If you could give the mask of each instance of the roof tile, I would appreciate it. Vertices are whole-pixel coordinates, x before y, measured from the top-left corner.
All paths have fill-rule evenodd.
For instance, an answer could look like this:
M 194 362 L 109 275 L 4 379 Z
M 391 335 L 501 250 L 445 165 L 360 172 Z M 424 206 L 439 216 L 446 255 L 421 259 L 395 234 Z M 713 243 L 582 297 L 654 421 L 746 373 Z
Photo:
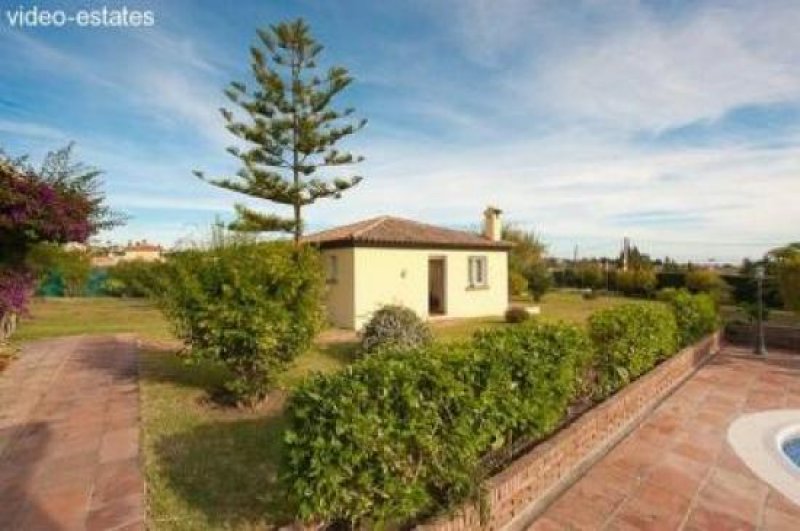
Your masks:
M 381 216 L 304 236 L 304 241 L 325 247 L 354 245 L 356 244 L 382 246 L 421 246 L 459 248 L 495 248 L 506 249 L 511 247 L 511 243 L 503 241 L 493 241 L 479 234 L 445 228 L 391 216 Z

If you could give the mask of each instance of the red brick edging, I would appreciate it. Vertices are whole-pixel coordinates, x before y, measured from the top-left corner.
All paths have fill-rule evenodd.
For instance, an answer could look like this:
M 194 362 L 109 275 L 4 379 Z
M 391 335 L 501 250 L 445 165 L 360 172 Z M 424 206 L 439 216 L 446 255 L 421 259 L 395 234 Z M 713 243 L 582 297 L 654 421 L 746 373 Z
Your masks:
M 586 412 L 571 424 L 518 459 L 507 468 L 487 481 L 485 490 L 490 513 L 488 520 L 482 527 L 477 509 L 470 504 L 452 515 L 440 517 L 416 527 L 423 531 L 461 531 L 479 529 L 525 529 L 543 509 L 580 477 L 583 473 L 636 427 L 651 411 L 719 350 L 720 336 L 718 332 L 691 346 L 686 348 L 601 404 Z

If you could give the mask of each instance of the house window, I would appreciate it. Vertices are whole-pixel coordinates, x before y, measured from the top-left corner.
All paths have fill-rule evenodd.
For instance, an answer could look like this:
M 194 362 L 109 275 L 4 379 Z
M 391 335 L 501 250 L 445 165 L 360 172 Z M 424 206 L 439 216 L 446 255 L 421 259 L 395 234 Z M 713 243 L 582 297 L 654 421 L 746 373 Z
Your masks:
M 488 285 L 487 274 L 487 260 L 486 256 L 473 256 L 468 259 L 469 271 L 469 286 L 473 288 L 480 287 L 485 287 Z
M 336 283 L 338 280 L 338 256 L 334 255 L 329 255 L 327 258 L 327 275 L 326 279 L 327 283 Z

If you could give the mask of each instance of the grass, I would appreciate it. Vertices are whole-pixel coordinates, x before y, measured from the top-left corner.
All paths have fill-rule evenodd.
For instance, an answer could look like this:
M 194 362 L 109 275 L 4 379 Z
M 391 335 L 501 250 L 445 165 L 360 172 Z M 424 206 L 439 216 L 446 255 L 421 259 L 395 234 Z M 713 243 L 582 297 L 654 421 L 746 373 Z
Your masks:
M 177 358 L 160 351 L 146 351 L 141 354 L 140 379 L 142 397 L 143 445 L 148 496 L 149 528 L 171 530 L 235 529 L 239 530 L 264 529 L 286 520 L 285 507 L 278 496 L 277 467 L 281 460 L 283 420 L 278 412 L 253 412 L 215 407 L 207 401 L 208 393 L 221 383 L 221 374 L 208 364 L 188 368 Z
M 138 299 L 98 298 L 37 298 L 32 303 L 29 316 L 22 319 L 14 337 L 15 341 L 24 341 L 81 334 L 135 333 L 152 340 L 167 340 L 172 337 L 168 325 L 159 312 L 147 301 Z
M 148 494 L 149 528 L 173 530 L 229 529 L 236 530 L 271 529 L 287 522 L 286 505 L 280 497 L 281 488 L 278 484 L 278 465 L 281 461 L 284 421 L 280 413 L 280 393 L 274 406 L 260 412 L 220 408 L 208 400 L 209 393 L 220 386 L 224 372 L 210 364 L 186 365 L 170 351 L 144 350 L 140 357 L 140 381 L 142 397 L 143 447 Z M 170 339 L 169 328 L 158 311 L 145 301 L 120 299 L 49 299 L 35 301 L 29 318 L 20 323 L 17 339 L 28 340 L 65 335 L 133 332 L 146 339 L 161 341 Z M 291 388 L 311 371 L 333 372 L 354 361 L 356 346 L 352 341 L 319 345 L 298 359 L 281 381 L 282 387 Z M 606 297 L 585 301 L 576 293 L 557 292 L 548 295 L 541 304 L 543 319 L 584 323 L 589 314 L 598 309 L 620 304 L 629 300 Z M 440 340 L 451 341 L 467 338 L 480 328 L 508 326 L 499 317 L 438 322 L 434 326 L 434 333 Z

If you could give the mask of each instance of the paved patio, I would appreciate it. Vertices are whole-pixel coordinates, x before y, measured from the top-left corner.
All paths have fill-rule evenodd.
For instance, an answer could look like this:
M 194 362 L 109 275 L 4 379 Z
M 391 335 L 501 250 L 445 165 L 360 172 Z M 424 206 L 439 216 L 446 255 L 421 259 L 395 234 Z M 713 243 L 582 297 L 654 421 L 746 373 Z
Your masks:
M 139 463 L 139 404 L 136 351 L 129 337 L 120 336 L 104 338 L 66 338 L 28 344 L 21 355 L 0 376 L 0 529 L 57 530 L 144 529 L 144 488 Z
M 753 475 L 727 444 L 726 436 L 728 424 L 741 414 L 777 408 L 800 408 L 800 355 L 772 353 L 768 359 L 755 358 L 746 349 L 727 347 L 655 410 L 651 416 L 551 505 L 530 528 L 535 530 L 586 529 L 632 530 L 637 529 L 740 530 L 800 530 L 800 508 Z

